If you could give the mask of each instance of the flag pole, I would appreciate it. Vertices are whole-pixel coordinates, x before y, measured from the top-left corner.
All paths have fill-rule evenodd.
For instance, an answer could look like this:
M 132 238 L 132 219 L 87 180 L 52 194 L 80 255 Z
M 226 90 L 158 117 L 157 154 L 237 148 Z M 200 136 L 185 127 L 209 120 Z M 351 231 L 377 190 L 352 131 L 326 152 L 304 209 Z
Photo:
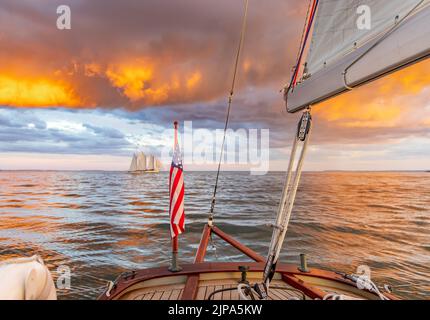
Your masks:
M 178 236 L 175 236 L 172 240 L 172 257 L 171 264 L 168 270 L 171 272 L 179 272 L 183 269 L 179 266 L 177 257 L 178 255 Z
M 171 272 L 179 272 L 183 269 L 179 266 L 177 257 L 178 257 L 179 246 L 178 243 L 178 237 L 177 235 L 172 238 L 171 242 L 172 246 L 172 257 L 171 264 L 168 270 Z M 178 136 L 177 132 L 178 128 L 178 121 L 174 121 L 174 148 L 175 148 L 178 142 Z

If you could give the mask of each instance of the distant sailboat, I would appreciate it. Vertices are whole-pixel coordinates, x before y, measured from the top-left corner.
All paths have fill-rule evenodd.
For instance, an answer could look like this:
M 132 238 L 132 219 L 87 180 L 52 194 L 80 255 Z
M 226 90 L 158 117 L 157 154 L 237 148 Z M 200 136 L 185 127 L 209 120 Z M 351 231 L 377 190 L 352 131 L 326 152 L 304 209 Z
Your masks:
M 159 161 L 152 155 L 150 155 L 146 156 L 143 152 L 139 152 L 134 154 L 130 165 L 129 172 L 132 173 L 155 173 L 159 172 L 158 167 Z

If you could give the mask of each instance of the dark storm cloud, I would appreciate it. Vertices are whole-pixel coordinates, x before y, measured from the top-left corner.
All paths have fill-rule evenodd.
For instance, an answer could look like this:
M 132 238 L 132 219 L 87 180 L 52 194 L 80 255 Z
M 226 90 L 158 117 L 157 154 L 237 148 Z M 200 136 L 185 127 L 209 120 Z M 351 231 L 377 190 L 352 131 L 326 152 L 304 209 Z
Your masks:
M 366 120 L 358 121 L 356 126 L 345 126 L 347 110 L 341 110 L 341 117 L 337 120 L 330 120 L 325 117 L 324 110 L 319 109 L 313 110 L 313 132 L 311 140 L 311 145 L 374 144 L 380 144 L 389 143 L 407 137 L 415 137 L 430 138 L 429 125 L 422 122 L 422 116 L 427 113 L 423 109 L 426 99 L 405 97 L 400 100 L 409 100 L 409 105 L 405 104 L 399 117 L 393 125 L 388 125 L 382 120 L 374 119 L 374 124 L 370 126 L 366 125 Z M 249 88 L 238 94 L 234 100 L 230 117 L 229 127 L 235 130 L 243 128 L 270 129 L 270 147 L 275 148 L 282 148 L 291 145 L 301 113 L 295 114 L 290 114 L 286 112 L 282 95 L 279 91 L 271 87 L 259 88 Z M 149 108 L 136 112 L 131 112 L 123 110 L 115 110 L 111 112 L 117 116 L 129 119 L 133 123 L 153 121 L 167 128 L 171 128 L 173 120 L 193 121 L 193 128 L 223 129 L 227 107 L 227 98 L 222 98 L 217 101 L 174 106 L 167 106 L 163 108 Z M 388 116 L 392 107 L 388 100 L 385 112 L 381 110 L 382 114 Z

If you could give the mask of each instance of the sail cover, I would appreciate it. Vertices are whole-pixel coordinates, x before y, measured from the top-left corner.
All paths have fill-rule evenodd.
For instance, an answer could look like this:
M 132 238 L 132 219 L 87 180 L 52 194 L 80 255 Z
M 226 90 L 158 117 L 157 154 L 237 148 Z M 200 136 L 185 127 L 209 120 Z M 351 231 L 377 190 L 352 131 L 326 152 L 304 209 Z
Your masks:
M 293 88 L 288 92 L 287 101 L 287 107 L 289 111 L 296 111 L 345 91 L 351 86 L 361 85 L 396 69 L 409 64 L 425 57 L 430 53 L 430 0 L 319 0 L 312 28 L 312 36 L 308 43 L 308 53 L 306 58 L 302 60 L 300 64 L 306 63 L 306 76 Z M 345 70 L 349 74 L 344 77 Z

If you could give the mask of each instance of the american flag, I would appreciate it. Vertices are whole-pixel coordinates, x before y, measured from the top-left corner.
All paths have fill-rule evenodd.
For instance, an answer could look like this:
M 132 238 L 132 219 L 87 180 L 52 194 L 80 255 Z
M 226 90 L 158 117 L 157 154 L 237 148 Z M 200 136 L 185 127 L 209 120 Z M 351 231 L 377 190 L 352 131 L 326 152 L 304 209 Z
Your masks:
M 183 168 L 180 150 L 177 139 L 177 134 L 175 130 L 175 143 L 173 157 L 170 172 L 169 182 L 170 198 L 170 215 L 171 237 L 175 238 L 185 230 L 185 223 L 184 200 L 184 189 Z

